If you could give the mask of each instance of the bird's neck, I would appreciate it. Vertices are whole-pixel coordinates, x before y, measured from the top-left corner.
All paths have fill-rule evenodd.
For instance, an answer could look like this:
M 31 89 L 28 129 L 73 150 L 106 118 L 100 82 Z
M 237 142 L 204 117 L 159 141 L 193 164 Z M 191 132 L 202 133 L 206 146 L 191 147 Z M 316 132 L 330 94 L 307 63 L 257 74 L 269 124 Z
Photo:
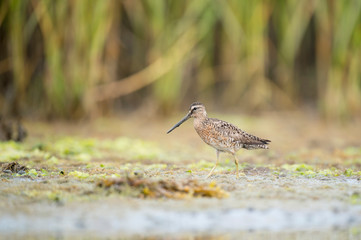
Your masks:
M 194 123 L 200 123 L 206 121 L 208 119 L 207 115 L 199 115 L 201 116 L 196 116 L 198 117 L 194 118 Z

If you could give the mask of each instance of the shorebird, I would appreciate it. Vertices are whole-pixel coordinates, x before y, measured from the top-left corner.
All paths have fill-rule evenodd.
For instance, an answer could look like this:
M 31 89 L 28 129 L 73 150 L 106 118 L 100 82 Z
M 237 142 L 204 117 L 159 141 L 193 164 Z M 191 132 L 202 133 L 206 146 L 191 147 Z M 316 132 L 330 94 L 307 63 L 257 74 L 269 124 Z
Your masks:
M 202 103 L 196 102 L 192 103 L 186 116 L 171 128 L 167 133 L 168 134 L 183 123 L 190 118 L 194 118 L 193 124 L 196 131 L 203 141 L 207 144 L 216 149 L 217 158 L 216 163 L 206 178 L 210 177 L 217 166 L 219 161 L 219 156 L 220 152 L 226 152 L 233 155 L 236 167 L 236 176 L 239 177 L 238 161 L 236 153 L 239 149 L 244 148 L 248 150 L 255 149 L 268 149 L 269 140 L 260 138 L 256 136 L 249 134 L 228 122 L 213 118 L 208 118 L 205 107 Z

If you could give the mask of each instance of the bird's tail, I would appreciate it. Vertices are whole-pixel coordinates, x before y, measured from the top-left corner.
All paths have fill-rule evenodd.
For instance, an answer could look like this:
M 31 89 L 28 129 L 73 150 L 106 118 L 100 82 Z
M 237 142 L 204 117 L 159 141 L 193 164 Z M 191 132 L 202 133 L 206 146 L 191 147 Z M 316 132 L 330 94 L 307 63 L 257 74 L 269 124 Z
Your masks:
M 269 149 L 268 144 L 272 141 L 265 139 L 260 139 L 258 143 L 250 144 L 246 144 L 243 146 L 244 148 L 249 150 L 254 149 Z

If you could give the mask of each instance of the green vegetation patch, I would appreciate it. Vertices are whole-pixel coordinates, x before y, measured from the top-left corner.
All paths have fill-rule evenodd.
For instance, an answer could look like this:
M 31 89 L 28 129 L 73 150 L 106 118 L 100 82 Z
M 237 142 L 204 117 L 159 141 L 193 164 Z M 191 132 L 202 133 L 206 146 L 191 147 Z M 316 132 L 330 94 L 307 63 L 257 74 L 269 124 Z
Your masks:
M 314 166 L 302 163 L 303 164 L 285 164 L 281 166 L 281 169 L 275 171 L 276 174 L 281 174 L 279 173 L 283 170 L 287 170 L 287 172 L 297 176 L 299 175 L 308 177 L 325 176 L 331 177 L 344 176 L 348 177 L 361 176 L 361 171 L 357 171 L 351 168 L 348 168 L 344 170 L 344 171 L 335 167 L 321 169 L 317 168 Z
M 201 170 L 202 171 L 209 170 L 215 166 L 215 162 L 212 162 L 204 160 L 200 160 L 200 161 L 189 164 L 186 166 L 189 170 L 187 171 L 197 171 Z M 235 171 L 236 167 L 233 161 L 231 161 L 227 159 L 227 160 L 219 162 L 215 170 L 217 172 L 224 172 Z M 240 169 L 242 169 L 246 167 L 247 165 L 247 163 L 240 163 L 239 166 Z
M 15 161 L 22 158 L 29 157 L 31 154 L 23 148 L 23 145 L 19 143 L 13 141 L 9 141 L 7 142 L 0 142 L 0 153 L 1 151 L 0 157 L 0 161 L 3 162 Z

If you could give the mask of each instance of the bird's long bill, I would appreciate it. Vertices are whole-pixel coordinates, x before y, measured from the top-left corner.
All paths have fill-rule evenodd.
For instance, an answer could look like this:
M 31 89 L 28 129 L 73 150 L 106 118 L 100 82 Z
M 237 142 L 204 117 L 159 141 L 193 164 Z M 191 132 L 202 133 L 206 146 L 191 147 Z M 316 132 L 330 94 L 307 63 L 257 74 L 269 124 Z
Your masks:
M 167 134 L 174 130 L 174 129 L 178 127 L 184 122 L 190 118 L 190 113 L 187 114 L 187 115 L 176 124 L 169 130 L 168 130 Z

